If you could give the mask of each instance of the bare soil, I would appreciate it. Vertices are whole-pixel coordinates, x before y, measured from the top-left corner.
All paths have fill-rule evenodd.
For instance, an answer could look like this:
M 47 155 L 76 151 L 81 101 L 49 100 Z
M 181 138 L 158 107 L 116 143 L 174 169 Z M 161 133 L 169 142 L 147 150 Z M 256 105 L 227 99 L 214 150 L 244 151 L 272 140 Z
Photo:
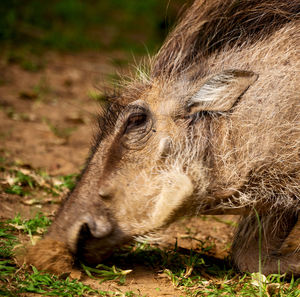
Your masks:
M 0 63 L 0 155 L 6 159 L 36 169 L 41 169 L 52 175 L 78 173 L 84 164 L 95 129 L 95 121 L 100 108 L 98 102 L 90 95 L 96 92 L 101 93 L 108 80 L 116 71 L 113 59 L 122 59 L 126 61 L 127 57 L 119 53 L 110 54 L 109 58 L 103 54 L 93 53 L 65 54 L 49 53 L 43 56 L 45 67 L 37 72 L 30 72 L 23 69 L 20 65 L 7 63 L 3 58 Z M 208 255 L 218 259 L 224 259 L 228 254 L 233 228 L 229 221 L 236 222 L 238 217 L 230 216 L 208 217 L 182 219 L 165 231 L 161 246 L 171 246 L 177 241 L 178 247 L 186 250 L 199 248 L 199 242 L 212 244 Z M 157 269 L 151 269 L 146 265 L 139 265 L 128 275 L 125 285 L 121 286 L 114 282 L 104 282 L 99 286 L 99 282 L 85 276 L 82 280 L 93 287 L 99 287 L 104 290 L 119 291 L 125 292 L 131 290 L 144 296 L 185 296 L 183 292 L 173 286 L 171 281 Z M 0 193 L 0 219 L 6 219 L 14 217 L 16 213 L 20 213 L 24 217 L 31 217 L 38 211 L 42 211 L 47 215 L 53 215 L 60 204 L 25 205 L 22 196 Z M 123 68 L 127 68 L 126 62 Z

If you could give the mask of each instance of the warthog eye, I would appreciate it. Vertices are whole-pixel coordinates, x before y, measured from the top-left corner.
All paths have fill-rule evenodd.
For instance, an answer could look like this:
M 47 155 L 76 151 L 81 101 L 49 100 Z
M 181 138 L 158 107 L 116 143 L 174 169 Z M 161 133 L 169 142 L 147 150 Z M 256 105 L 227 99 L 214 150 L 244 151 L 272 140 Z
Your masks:
M 125 132 L 126 133 L 127 133 L 134 129 L 139 128 L 145 124 L 147 119 L 147 115 L 143 113 L 141 113 L 131 114 L 127 121 Z
M 152 135 L 150 132 L 153 126 L 153 119 L 150 110 L 143 106 L 137 105 L 129 105 L 127 110 L 126 110 L 121 118 L 119 123 L 122 125 L 120 129 L 121 135 L 122 136 L 121 141 L 122 146 L 128 149 L 133 149 L 135 150 L 142 149 L 145 145 L 147 141 Z

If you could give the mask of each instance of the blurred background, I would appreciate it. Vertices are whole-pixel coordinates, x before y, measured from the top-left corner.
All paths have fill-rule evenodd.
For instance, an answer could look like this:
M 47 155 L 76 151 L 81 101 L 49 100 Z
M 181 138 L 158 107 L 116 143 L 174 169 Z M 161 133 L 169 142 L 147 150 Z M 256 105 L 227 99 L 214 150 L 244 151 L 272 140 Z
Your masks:
M 0 0 L 0 38 L 1 48 L 7 51 L 17 46 L 37 54 L 46 49 L 65 51 L 94 50 L 112 50 L 119 49 L 141 54 L 148 52 L 152 53 L 160 45 L 179 13 L 183 5 L 192 1 L 176 0 L 100 0 L 54 0 L 50 1 L 32 0 Z

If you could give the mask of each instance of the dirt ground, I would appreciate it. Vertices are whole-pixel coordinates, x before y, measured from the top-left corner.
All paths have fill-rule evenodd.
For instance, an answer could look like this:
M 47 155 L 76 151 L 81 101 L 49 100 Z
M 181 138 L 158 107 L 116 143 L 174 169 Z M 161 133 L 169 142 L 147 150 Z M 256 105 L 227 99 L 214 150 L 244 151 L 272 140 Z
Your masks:
M 85 162 L 95 127 L 95 121 L 100 104 L 94 99 L 96 91 L 101 94 L 103 87 L 114 75 L 116 68 L 114 61 L 118 59 L 128 60 L 126 56 L 118 53 L 108 54 L 83 53 L 77 54 L 67 54 L 47 53 L 45 57 L 45 66 L 37 72 L 31 72 L 24 70 L 19 64 L 11 64 L 2 60 L 0 66 L 0 157 L 37 169 L 42 169 L 51 175 L 78 173 Z M 191 248 L 197 249 L 199 242 L 210 242 L 213 247 L 210 251 L 210 256 L 222 259 L 228 255 L 229 246 L 233 230 L 232 224 L 227 222 L 237 221 L 237 217 L 229 216 L 220 217 L 206 217 L 187 219 L 182 219 L 164 232 L 165 238 L 161 245 L 173 245 L 177 239 L 178 246 L 187 250 Z M 113 282 L 105 282 L 100 287 L 104 290 L 110 290 L 133 291 L 145 296 L 184 296 L 184 293 L 174 287 L 169 279 L 162 276 L 158 269 L 151 269 L 147 266 L 139 265 L 128 275 L 125 285 L 120 286 Z M 24 205 L 21 196 L 0 193 L 0 219 L 13 218 L 18 211 L 24 217 L 29 217 L 38 211 L 42 211 L 46 214 L 53 215 L 60 204 L 46 204 L 41 207 Z M 84 282 L 96 287 L 100 286 L 95 280 L 84 277 Z M 127 67 L 126 62 L 123 68 Z

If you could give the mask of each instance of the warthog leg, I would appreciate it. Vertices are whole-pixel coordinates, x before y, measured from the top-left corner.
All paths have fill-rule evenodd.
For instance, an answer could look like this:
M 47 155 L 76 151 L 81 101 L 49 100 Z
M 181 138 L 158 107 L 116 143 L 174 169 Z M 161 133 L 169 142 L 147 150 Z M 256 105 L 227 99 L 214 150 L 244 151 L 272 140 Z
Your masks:
M 255 213 L 243 218 L 237 230 L 232 248 L 232 254 L 233 260 L 238 269 L 242 271 L 258 272 L 260 268 L 259 262 L 261 262 L 261 272 L 266 275 L 273 273 L 281 273 L 281 271 L 287 271 L 288 274 L 300 275 L 300 252 L 299 248 L 300 242 L 300 219 L 298 219 L 298 215 L 293 212 L 286 212 L 283 214 L 274 214 L 262 215 L 259 222 Z

